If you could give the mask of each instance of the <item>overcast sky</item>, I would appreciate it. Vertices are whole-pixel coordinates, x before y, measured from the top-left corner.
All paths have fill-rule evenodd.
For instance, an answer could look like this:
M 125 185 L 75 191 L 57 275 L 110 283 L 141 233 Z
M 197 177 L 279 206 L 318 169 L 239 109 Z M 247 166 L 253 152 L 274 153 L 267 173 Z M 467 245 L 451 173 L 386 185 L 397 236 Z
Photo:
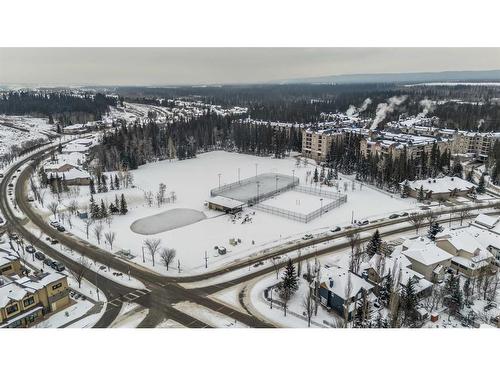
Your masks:
M 155 85 L 257 83 L 294 78 L 302 78 L 341 74 L 420 72 L 464 70 L 483 70 L 500 69 L 500 48 L 302 48 L 29 48 L 0 48 L 0 84 L 67 85 Z

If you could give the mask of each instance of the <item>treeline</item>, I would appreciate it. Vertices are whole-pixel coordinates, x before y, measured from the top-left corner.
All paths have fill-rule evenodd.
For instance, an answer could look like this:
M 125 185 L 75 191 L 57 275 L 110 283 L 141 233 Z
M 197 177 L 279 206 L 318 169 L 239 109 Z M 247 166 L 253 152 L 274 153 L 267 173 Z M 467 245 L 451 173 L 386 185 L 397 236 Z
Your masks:
M 462 169 L 452 168 L 451 163 L 451 155 L 450 151 L 441 152 L 435 143 L 430 153 L 425 152 L 418 158 L 408 157 L 406 148 L 402 150 L 401 155 L 394 157 L 390 154 L 379 156 L 378 154 L 365 156 L 360 152 L 360 143 L 362 135 L 347 132 L 346 137 L 333 141 L 327 161 L 329 166 L 342 173 L 349 174 L 356 174 L 356 179 L 368 183 L 373 184 L 381 188 L 393 191 L 399 191 L 399 185 L 402 181 L 437 177 L 440 174 L 460 174 L 461 178 Z
M 8 115 L 22 115 L 45 116 L 49 117 L 49 121 L 53 123 L 57 121 L 62 124 L 67 125 L 78 122 L 101 119 L 103 114 L 109 112 L 109 106 L 116 106 L 116 99 L 98 93 L 94 95 L 88 94 L 77 95 L 67 92 L 51 92 L 18 91 L 14 92 L 7 92 L 0 95 L 0 113 Z
M 464 130 L 476 130 L 481 119 L 484 120 L 481 131 L 493 131 L 500 130 L 500 107 L 495 99 L 500 96 L 500 88 L 493 86 L 408 86 L 392 84 L 354 84 L 322 85 L 295 84 L 291 85 L 263 85 L 208 87 L 148 88 L 119 88 L 118 93 L 126 96 L 126 100 L 148 104 L 159 103 L 158 98 L 167 99 L 184 98 L 225 106 L 238 106 L 247 107 L 251 118 L 260 120 L 296 123 L 314 123 L 320 121 L 320 112 L 344 112 L 352 105 L 359 106 L 367 97 L 373 101 L 362 115 L 374 118 L 377 105 L 396 95 L 408 95 L 406 102 L 387 116 L 386 121 L 397 120 L 401 114 L 416 115 L 422 111 L 420 101 L 427 98 L 439 103 L 431 114 L 440 117 L 442 127 L 454 128 Z M 168 105 L 165 100 L 162 105 Z
M 129 126 L 124 125 L 104 134 L 101 144 L 91 149 L 91 158 L 97 159 L 104 170 L 116 170 L 124 165 L 131 169 L 135 169 L 139 166 L 149 162 L 176 158 L 180 160 L 196 157 L 196 153 L 217 150 L 223 150 L 247 153 L 263 156 L 283 157 L 293 150 L 301 151 L 301 138 L 300 129 L 292 128 L 274 128 L 269 125 L 258 125 L 242 124 L 229 117 L 221 117 L 211 112 L 201 117 L 187 121 L 164 125 L 159 125 L 152 121 L 143 125 L 137 123 Z

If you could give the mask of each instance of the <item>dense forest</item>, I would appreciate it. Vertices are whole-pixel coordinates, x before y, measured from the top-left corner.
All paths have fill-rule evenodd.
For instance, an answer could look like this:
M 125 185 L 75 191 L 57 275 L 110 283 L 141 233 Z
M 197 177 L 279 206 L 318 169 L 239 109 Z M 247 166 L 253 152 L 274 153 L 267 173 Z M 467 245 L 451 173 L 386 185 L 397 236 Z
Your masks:
M 68 125 L 75 123 L 84 123 L 88 121 L 93 121 L 101 119 L 101 116 L 109 111 L 109 105 L 116 106 L 116 99 L 98 93 L 94 95 L 88 94 L 76 95 L 70 92 L 53 92 L 17 91 L 0 94 L 0 113 L 8 115 L 22 115 L 45 116 L 53 123 L 57 121 L 61 124 Z
M 386 121 L 397 120 L 401 114 L 416 115 L 422 111 L 420 100 L 429 99 L 435 102 L 432 114 L 441 118 L 441 127 L 468 130 L 477 130 L 480 123 L 482 131 L 500 131 L 500 88 L 496 86 L 441 86 L 377 84 L 324 85 L 295 84 L 291 85 L 269 85 L 202 87 L 146 88 L 120 88 L 116 91 L 127 100 L 151 104 L 160 102 L 159 98 L 164 99 L 184 98 L 225 106 L 238 106 L 247 107 L 251 118 L 260 120 L 299 123 L 312 123 L 320 121 L 320 113 L 325 112 L 344 112 L 352 105 L 359 106 L 368 97 L 373 101 L 361 116 L 374 118 L 378 103 L 384 103 L 389 97 L 405 95 L 409 98 L 399 107 L 387 116 Z M 165 100 L 163 105 L 168 105 Z
M 279 158 L 286 156 L 290 151 L 301 151 L 301 133 L 299 128 L 274 128 L 269 125 L 255 125 L 243 124 L 230 117 L 222 117 L 209 113 L 201 117 L 184 122 L 178 122 L 168 125 L 159 125 L 153 121 L 143 125 L 135 124 L 128 126 L 124 125 L 104 134 L 102 143 L 92 149 L 92 158 L 98 161 L 105 170 L 115 170 L 124 165 L 131 169 L 135 169 L 139 166 L 149 162 L 176 158 L 180 160 L 196 157 L 196 153 L 217 150 L 223 150 L 246 153 L 262 156 L 273 156 Z

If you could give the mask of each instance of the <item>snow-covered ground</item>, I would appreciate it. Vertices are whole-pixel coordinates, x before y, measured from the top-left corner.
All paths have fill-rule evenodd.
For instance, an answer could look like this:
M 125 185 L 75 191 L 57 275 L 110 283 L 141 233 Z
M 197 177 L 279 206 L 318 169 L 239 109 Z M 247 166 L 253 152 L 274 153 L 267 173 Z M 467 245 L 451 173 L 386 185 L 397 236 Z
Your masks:
M 25 116 L 12 116 L 0 115 L 0 155 L 1 155 L 9 151 L 12 146 L 20 146 L 24 142 L 39 139 L 48 139 L 48 135 L 54 135 L 54 125 L 48 124 L 48 118 L 40 118 Z
M 110 327 L 113 328 L 134 328 L 138 326 L 147 315 L 149 310 L 144 308 L 136 303 L 124 302 L 118 316 L 115 320 Z
M 168 273 L 177 274 L 179 260 L 181 274 L 205 272 L 205 252 L 208 257 L 208 270 L 218 268 L 242 258 L 271 247 L 299 239 L 306 233 L 324 232 L 333 226 L 350 224 L 352 218 L 357 219 L 385 216 L 395 211 L 417 209 L 416 201 L 412 199 L 401 199 L 397 196 L 388 194 L 358 183 L 354 183 L 354 191 L 350 181 L 346 181 L 346 188 L 344 192 L 344 180 L 339 181 L 340 192 L 347 194 L 347 203 L 306 224 L 248 208 L 235 218 L 207 208 L 204 204 L 209 197 L 210 189 L 218 186 L 218 176 L 221 175 L 221 185 L 237 181 L 239 168 L 241 179 L 255 176 L 256 166 L 258 173 L 282 173 L 299 177 L 302 185 L 313 186 L 305 173 L 314 171 L 314 166 L 296 167 L 294 158 L 277 159 L 217 151 L 198 155 L 195 159 L 180 161 L 163 161 L 142 166 L 133 172 L 135 188 L 93 195 L 96 201 L 112 202 L 116 193 L 124 194 L 128 202 L 129 214 L 113 216 L 113 222 L 104 224 L 104 232 L 112 231 L 117 234 L 113 247 L 113 253 L 121 249 L 130 250 L 134 262 L 153 268 L 151 257 L 145 249 L 143 262 L 143 242 L 149 238 L 160 238 L 162 246 L 177 249 L 177 257 Z M 188 208 L 203 212 L 208 218 L 186 226 L 150 236 L 136 234 L 129 228 L 136 220 L 177 208 Z M 166 183 L 168 193 L 175 191 L 177 198 L 175 203 L 168 203 L 160 207 L 146 205 L 143 191 L 157 192 L 159 183 Z M 283 206 L 289 203 L 291 209 L 299 206 L 305 210 L 311 204 L 315 209 L 320 203 L 319 198 L 315 196 L 297 198 L 295 192 L 290 192 L 273 200 Z M 82 207 L 88 203 L 89 188 L 82 186 L 75 198 L 63 198 L 61 205 L 67 205 L 71 199 L 77 199 Z M 86 240 L 85 224 L 81 219 L 72 218 L 72 229 L 65 225 L 71 232 Z M 166 268 L 157 257 L 154 270 L 167 275 Z M 214 246 L 224 246 L 228 250 L 226 255 L 219 255 Z M 88 241 L 99 245 L 91 230 Z M 242 240 L 236 245 L 228 244 L 231 238 Z M 110 246 L 101 241 L 100 247 L 110 251 Z M 322 189 L 337 192 L 336 188 L 323 187 Z M 51 220 L 48 210 L 44 209 L 47 220 Z M 250 220 L 245 220 L 246 214 Z
M 247 328 L 249 327 L 240 322 L 225 315 L 212 310 L 205 307 L 189 301 L 182 302 L 176 303 L 173 307 L 203 322 L 212 327 L 219 328 Z

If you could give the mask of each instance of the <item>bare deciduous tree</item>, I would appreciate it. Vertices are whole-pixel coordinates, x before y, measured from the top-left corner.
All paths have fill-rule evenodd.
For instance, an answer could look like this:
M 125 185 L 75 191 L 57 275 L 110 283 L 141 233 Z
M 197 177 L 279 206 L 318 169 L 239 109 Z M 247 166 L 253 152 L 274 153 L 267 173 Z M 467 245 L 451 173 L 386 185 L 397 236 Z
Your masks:
M 170 265 L 174 259 L 176 255 L 176 249 L 166 248 L 164 249 L 163 249 L 160 255 L 162 261 L 165 266 L 166 266 L 168 272 L 169 265 Z
M 105 233 L 105 238 L 108 243 L 109 243 L 111 251 L 113 250 L 113 244 L 115 240 L 116 236 L 116 233 L 114 232 L 109 232 Z
M 47 207 L 54 216 L 54 219 L 56 219 L 56 215 L 58 211 L 59 203 L 55 201 L 52 201 Z
M 90 266 L 90 265 L 87 259 L 83 256 L 77 261 L 77 264 L 75 268 L 70 270 L 71 273 L 75 279 L 78 283 L 78 287 L 81 288 L 81 283 L 85 276 Z
M 461 225 L 462 227 L 464 219 L 466 221 L 472 218 L 472 214 L 471 214 L 470 210 L 462 210 L 457 213 L 457 217 L 460 221 L 460 227 Z
M 93 220 L 91 218 L 87 218 L 85 221 L 86 237 L 88 240 L 89 238 L 89 230 L 90 228 L 93 224 Z
M 308 321 L 308 327 L 312 326 L 311 325 L 311 320 L 314 313 L 314 297 L 313 292 L 311 287 L 309 287 L 307 293 L 304 297 L 303 301 L 302 302 L 302 306 L 304 307 L 306 316 Z
M 153 195 L 152 191 L 148 191 L 144 192 L 144 198 L 146 203 L 150 208 L 153 204 Z
M 78 201 L 73 199 L 73 200 L 70 201 L 68 205 L 68 210 L 71 214 L 75 214 L 79 209 L 79 205 Z
M 420 228 L 421 228 L 424 220 L 424 218 L 420 215 L 416 213 L 412 213 L 411 215 L 410 213 L 409 220 L 411 222 L 414 227 L 416 231 L 416 233 L 417 235 Z
M 270 260 L 273 266 L 274 270 L 276 274 L 276 279 L 279 279 L 279 272 L 285 263 L 285 262 L 281 257 L 278 256 L 271 258 L 271 260 Z
M 99 245 L 100 245 L 100 241 L 102 236 L 102 232 L 104 227 L 103 227 L 102 223 L 98 223 L 93 227 L 93 231 L 94 235 L 97 240 Z
M 144 241 L 144 244 L 148 250 L 152 258 L 153 267 L 155 264 L 155 255 L 160 249 L 161 239 L 148 239 Z

